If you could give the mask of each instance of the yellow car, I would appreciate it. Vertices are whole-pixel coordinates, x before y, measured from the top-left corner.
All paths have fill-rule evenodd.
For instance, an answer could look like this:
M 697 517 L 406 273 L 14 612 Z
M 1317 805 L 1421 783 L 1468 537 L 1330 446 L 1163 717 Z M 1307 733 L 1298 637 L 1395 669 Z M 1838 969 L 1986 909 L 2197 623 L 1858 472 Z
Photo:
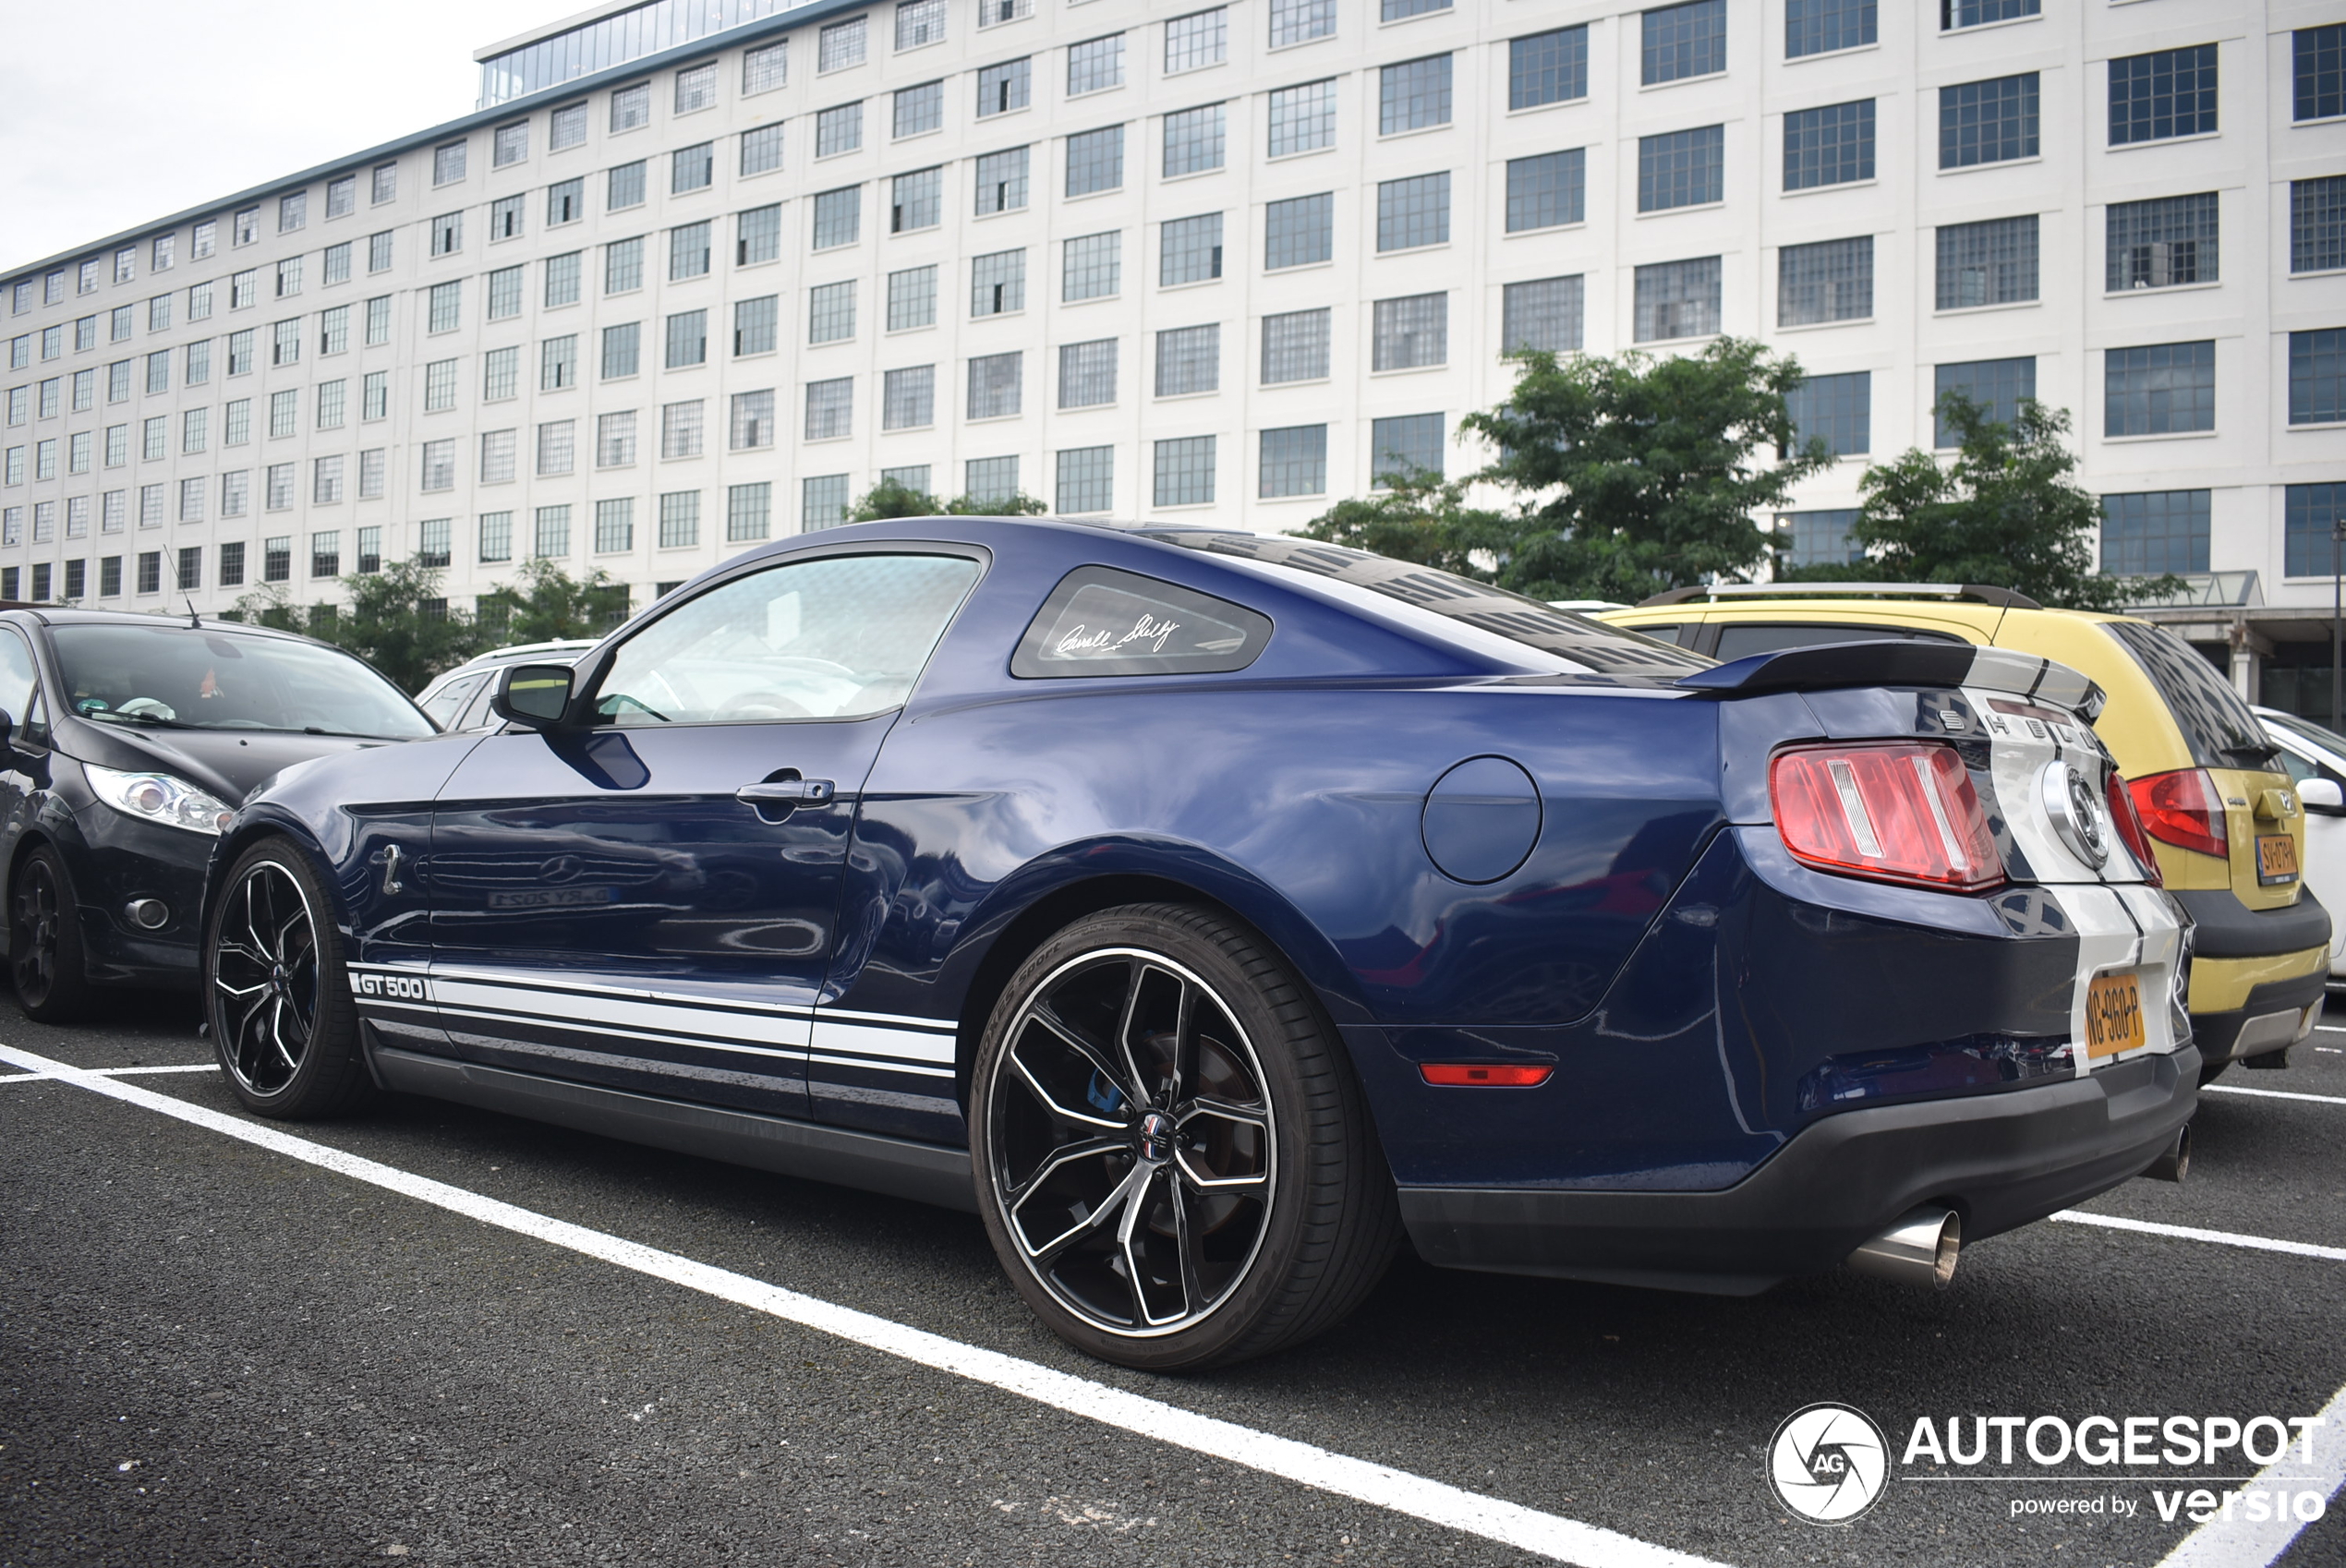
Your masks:
M 1727 661 L 1789 647 L 1879 638 L 1933 640 L 1997 646 L 2049 657 L 2085 673 L 2108 694 L 2096 728 L 2124 776 L 2165 885 L 2197 923 L 2187 1001 L 2207 1079 L 2234 1060 L 2260 1067 L 2286 1066 L 2288 1049 L 2312 1031 L 2328 979 L 2329 915 L 2302 885 L 2306 823 L 2287 772 L 2248 706 L 2207 660 L 2168 629 L 2134 617 L 2047 609 L 2008 589 L 1953 585 L 1782 584 L 1679 589 L 1599 618 Z

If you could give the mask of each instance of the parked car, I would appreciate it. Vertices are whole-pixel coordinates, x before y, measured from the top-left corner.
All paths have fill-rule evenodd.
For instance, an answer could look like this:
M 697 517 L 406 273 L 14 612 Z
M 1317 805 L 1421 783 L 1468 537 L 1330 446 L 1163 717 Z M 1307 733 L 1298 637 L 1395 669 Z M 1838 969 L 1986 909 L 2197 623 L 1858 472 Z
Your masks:
M 569 663 L 597 645 L 591 639 L 562 639 L 507 646 L 485 652 L 433 679 L 417 696 L 416 703 L 443 732 L 478 729 L 496 723 L 489 711 L 496 674 L 509 665 L 526 662 Z
M 2253 709 L 2279 750 L 2282 765 L 2295 785 L 2305 817 L 2304 880 L 2309 890 L 2327 904 L 2346 899 L 2346 737 L 2313 721 L 2269 707 L 2257 706 Z M 2346 979 L 2346 925 L 2334 925 L 2329 951 L 2329 973 L 2332 986 Z
M 1072 1345 L 1137 1368 L 1204 1366 L 1290 1345 L 1336 1321 L 1376 1280 L 1402 1231 L 1434 1263 L 1740 1294 L 1844 1262 L 1943 1284 L 1959 1248 L 2178 1161 L 2199 1062 L 2179 1019 L 2183 924 L 2094 732 L 2092 684 L 2042 658 L 1946 645 L 1712 661 L 1445 573 L 1329 545 L 1203 529 L 939 517 L 842 527 L 752 550 L 677 591 L 576 663 L 507 668 L 495 700 L 502 728 L 308 766 L 248 802 L 220 842 L 207 899 L 212 1033 L 236 1094 L 264 1116 L 332 1115 L 383 1086 L 977 1212 L 1023 1299 Z
M 1949 585 L 1791 584 L 1676 590 L 1602 619 L 1723 658 L 1864 636 L 2008 648 L 2055 659 L 2094 680 L 2110 698 L 2096 727 L 2124 776 L 2154 844 L 2162 882 L 2195 920 L 2195 956 L 2189 991 L 2194 1034 L 2210 1079 L 2234 1060 L 2263 1068 L 2287 1066 L 2289 1047 L 2309 1035 L 2320 1014 L 2334 934 L 2328 910 L 2303 890 L 2306 822 L 2271 740 L 2220 672 L 2170 630 L 2138 618 L 2046 609 L 2026 597 L 2000 588 Z
M 45 1022 L 71 1019 L 101 985 L 195 987 L 203 872 L 222 826 L 252 788 L 293 763 L 431 734 L 431 725 L 397 688 L 357 657 L 307 637 L 235 623 L 47 607 L 0 611 L 0 850 L 6 870 L 6 951 L 18 1000 L 28 1016 Z

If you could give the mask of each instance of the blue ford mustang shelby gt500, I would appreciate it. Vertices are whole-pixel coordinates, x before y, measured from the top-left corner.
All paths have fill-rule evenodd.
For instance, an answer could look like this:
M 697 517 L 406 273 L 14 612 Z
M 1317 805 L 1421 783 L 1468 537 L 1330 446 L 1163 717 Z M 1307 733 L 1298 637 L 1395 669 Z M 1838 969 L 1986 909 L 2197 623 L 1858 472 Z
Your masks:
M 501 728 L 298 766 L 246 805 L 222 838 L 206 901 L 208 1018 L 235 1092 L 263 1116 L 328 1115 L 380 1088 L 449 1098 L 721 1159 L 976 1210 L 1023 1298 L 1065 1339 L 1113 1361 L 1167 1369 L 1262 1354 L 1332 1324 L 1373 1285 L 1402 1234 L 1436 1264 L 1736 1293 L 1850 1260 L 1943 1283 L 1957 1239 L 2009 1230 L 2178 1157 L 2198 1067 L 2175 995 L 2187 944 L 2088 716 L 2099 694 L 2039 658 L 1916 642 L 1801 649 L 1722 666 L 1444 573 L 1326 545 L 1207 530 L 957 518 L 841 527 L 749 553 L 703 576 L 570 667 L 521 666 L 502 677 Z

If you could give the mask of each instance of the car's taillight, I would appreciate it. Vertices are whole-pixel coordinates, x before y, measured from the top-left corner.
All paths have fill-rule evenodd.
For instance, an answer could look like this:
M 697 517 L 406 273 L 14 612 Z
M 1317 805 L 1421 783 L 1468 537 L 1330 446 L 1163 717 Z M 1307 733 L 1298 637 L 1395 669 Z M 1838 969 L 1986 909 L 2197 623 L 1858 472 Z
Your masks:
M 2162 886 L 2162 876 L 2144 824 L 2135 805 L 2133 794 L 2121 776 L 2113 768 L 2108 776 L 2106 786 L 2106 802 L 2119 837 L 2152 886 Z
M 2221 857 L 2229 853 L 2225 808 L 2214 781 L 2204 769 L 2186 769 L 2133 779 L 2128 786 L 2146 833 L 2159 842 Z
M 1772 766 L 1771 790 L 1778 830 L 1794 857 L 1818 869 L 1933 888 L 1971 891 L 1996 886 L 2003 880 L 2003 867 L 1967 769 L 1953 746 L 1901 742 L 1799 748 L 1780 754 Z

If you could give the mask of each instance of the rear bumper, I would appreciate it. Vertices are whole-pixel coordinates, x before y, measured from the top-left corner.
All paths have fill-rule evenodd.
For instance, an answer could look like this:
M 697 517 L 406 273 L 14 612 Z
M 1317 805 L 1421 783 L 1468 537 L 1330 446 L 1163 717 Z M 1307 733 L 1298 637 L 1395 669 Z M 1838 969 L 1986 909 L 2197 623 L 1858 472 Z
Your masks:
M 2219 1012 L 2192 1013 L 2193 1038 L 2207 1065 L 2213 1066 L 2284 1050 L 2309 1032 L 2330 980 L 2325 953 L 2317 949 L 2311 957 L 2314 967 L 2301 976 L 2253 985 L 2242 1006 Z
M 2188 1045 L 2170 1055 L 2122 1062 L 2087 1076 L 1998 1093 L 1845 1111 L 1810 1124 L 1735 1187 L 1705 1192 L 1404 1187 L 1399 1196 L 1407 1228 L 1421 1257 L 1441 1266 L 1737 1295 L 1756 1293 L 1789 1276 L 1827 1272 L 1917 1205 L 1936 1201 L 1960 1212 L 1966 1242 L 2011 1230 L 2098 1194 L 2143 1172 L 2167 1147 L 2195 1108 L 2199 1053 Z

